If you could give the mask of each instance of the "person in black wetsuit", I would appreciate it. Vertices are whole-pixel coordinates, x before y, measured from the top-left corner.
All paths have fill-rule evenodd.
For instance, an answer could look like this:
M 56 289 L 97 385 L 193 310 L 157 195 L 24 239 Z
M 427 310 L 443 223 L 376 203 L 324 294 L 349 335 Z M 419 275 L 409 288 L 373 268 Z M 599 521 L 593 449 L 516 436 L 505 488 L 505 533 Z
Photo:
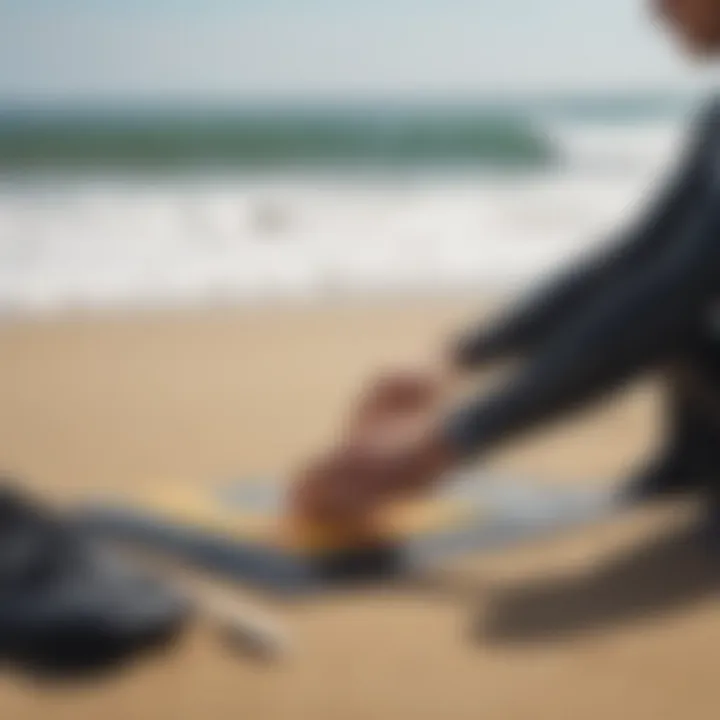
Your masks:
M 714 100 L 701 112 L 692 141 L 674 177 L 643 217 L 599 254 L 570 269 L 514 306 L 493 324 L 472 330 L 455 343 L 450 354 L 449 374 L 475 369 L 506 357 L 521 361 L 501 388 L 471 400 L 447 416 L 433 411 L 439 385 L 433 379 L 403 375 L 391 376 L 372 386 L 355 418 L 354 429 L 339 446 L 303 470 L 291 499 L 299 514 L 335 521 L 362 518 L 385 499 L 427 488 L 465 460 L 481 457 L 500 444 L 601 398 L 641 372 L 662 371 L 668 393 L 667 436 L 659 457 L 627 485 L 628 496 L 639 500 L 702 486 L 712 488 L 714 475 L 720 484 L 720 398 L 720 337 L 720 102 Z M 720 0 L 663 0 L 657 7 L 690 48 L 700 53 L 720 52 Z M 427 417 L 421 424 L 405 422 L 419 412 Z

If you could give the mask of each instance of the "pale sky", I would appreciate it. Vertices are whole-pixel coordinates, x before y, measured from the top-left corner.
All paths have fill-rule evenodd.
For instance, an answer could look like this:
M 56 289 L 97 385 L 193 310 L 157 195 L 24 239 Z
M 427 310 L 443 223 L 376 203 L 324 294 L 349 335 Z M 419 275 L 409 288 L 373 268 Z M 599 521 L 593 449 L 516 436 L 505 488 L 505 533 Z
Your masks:
M 683 87 L 696 75 L 646 13 L 646 0 L 0 0 L 0 101 L 12 98 L 73 100 L 134 99 L 235 101 L 286 98 L 340 99 L 364 97 L 474 96 L 505 91 L 667 89 Z

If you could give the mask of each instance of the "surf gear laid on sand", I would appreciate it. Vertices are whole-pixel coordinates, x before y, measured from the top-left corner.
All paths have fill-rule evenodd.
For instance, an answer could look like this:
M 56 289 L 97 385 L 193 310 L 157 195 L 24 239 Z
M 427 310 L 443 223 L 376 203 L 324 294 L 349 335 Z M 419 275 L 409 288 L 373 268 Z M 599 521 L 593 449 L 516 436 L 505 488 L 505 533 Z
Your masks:
M 59 675 L 93 673 L 112 668 L 152 649 L 159 650 L 168 646 L 184 626 L 190 609 L 185 599 L 155 579 L 127 566 L 98 546 L 72 523 L 4 483 L 0 490 L 0 659 L 32 671 Z
M 720 316 L 715 305 L 720 297 L 720 103 L 715 102 L 703 114 L 693 142 L 677 174 L 650 211 L 609 249 L 575 267 L 513 308 L 497 323 L 469 334 L 458 344 L 458 362 L 468 368 L 495 359 L 515 357 L 522 361 L 505 386 L 490 396 L 484 395 L 454 413 L 447 421 L 446 433 L 452 445 L 465 456 L 476 456 L 524 432 L 605 395 L 639 373 L 678 362 L 690 376 L 698 372 L 715 379 L 720 389 Z M 706 453 L 716 442 L 694 442 L 702 436 L 720 436 L 707 412 L 692 401 L 689 408 L 671 410 L 675 427 L 671 434 L 678 447 L 674 459 L 692 464 L 689 456 Z
M 101 500 L 85 508 L 78 517 L 87 529 L 106 537 L 182 558 L 199 567 L 278 592 L 294 594 L 319 591 L 371 581 L 394 579 L 459 554 L 494 550 L 546 537 L 611 517 L 623 508 L 611 487 L 552 486 L 520 480 L 468 473 L 445 486 L 438 495 L 397 504 L 386 508 L 385 518 L 374 541 L 352 541 L 338 533 L 317 533 L 311 528 L 289 534 L 285 503 L 286 489 L 280 482 L 247 480 L 211 486 L 205 483 L 189 486 L 154 487 L 145 493 Z

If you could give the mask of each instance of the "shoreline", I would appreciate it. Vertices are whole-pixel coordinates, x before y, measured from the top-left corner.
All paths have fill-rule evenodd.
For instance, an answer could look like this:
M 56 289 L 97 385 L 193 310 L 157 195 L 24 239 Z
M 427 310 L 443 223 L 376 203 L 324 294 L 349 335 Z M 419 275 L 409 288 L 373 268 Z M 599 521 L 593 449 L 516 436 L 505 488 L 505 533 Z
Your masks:
M 77 305 L 46 309 L 0 308 L 0 329 L 23 325 L 67 325 L 77 323 L 136 322 L 172 320 L 216 316 L 235 316 L 285 313 L 289 315 L 316 312 L 321 314 L 338 310 L 361 311 L 382 310 L 389 307 L 409 310 L 422 306 L 475 309 L 482 316 L 512 300 L 515 295 L 514 290 L 486 289 L 478 292 L 467 289 L 433 291 L 423 289 L 415 291 L 396 291 L 319 293 L 303 297 L 277 296 L 243 300 L 195 300 L 148 303 L 119 303 L 112 305 L 85 306 Z

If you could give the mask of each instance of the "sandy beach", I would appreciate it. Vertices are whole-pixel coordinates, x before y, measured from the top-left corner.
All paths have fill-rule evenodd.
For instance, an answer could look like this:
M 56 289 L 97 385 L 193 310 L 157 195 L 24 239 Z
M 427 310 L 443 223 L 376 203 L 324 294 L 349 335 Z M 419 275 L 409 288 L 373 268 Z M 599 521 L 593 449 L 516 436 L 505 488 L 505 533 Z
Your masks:
M 718 581 L 709 561 L 694 549 L 680 520 L 647 513 L 541 546 L 465 561 L 446 572 L 433 588 L 379 589 L 277 609 L 295 640 L 294 655 L 278 667 L 261 667 L 234 657 L 201 628 L 191 633 L 172 657 L 134 667 L 119 678 L 81 689 L 39 689 L 9 674 L 0 678 L 1 716 L 10 719 L 174 720 L 196 718 L 263 720 L 364 720 L 392 718 L 486 718 L 508 720 L 715 718 L 720 632 L 713 595 Z M 0 464 L 59 501 L 71 503 L 89 493 L 180 480 L 202 483 L 229 477 L 282 477 L 302 458 L 332 435 L 339 412 L 364 377 L 387 362 L 426 353 L 477 309 L 477 302 L 459 299 L 316 307 L 238 309 L 6 323 L 0 328 Z M 490 459 L 491 465 L 575 482 L 616 477 L 650 446 L 654 435 L 652 386 L 639 386 L 613 404 Z

